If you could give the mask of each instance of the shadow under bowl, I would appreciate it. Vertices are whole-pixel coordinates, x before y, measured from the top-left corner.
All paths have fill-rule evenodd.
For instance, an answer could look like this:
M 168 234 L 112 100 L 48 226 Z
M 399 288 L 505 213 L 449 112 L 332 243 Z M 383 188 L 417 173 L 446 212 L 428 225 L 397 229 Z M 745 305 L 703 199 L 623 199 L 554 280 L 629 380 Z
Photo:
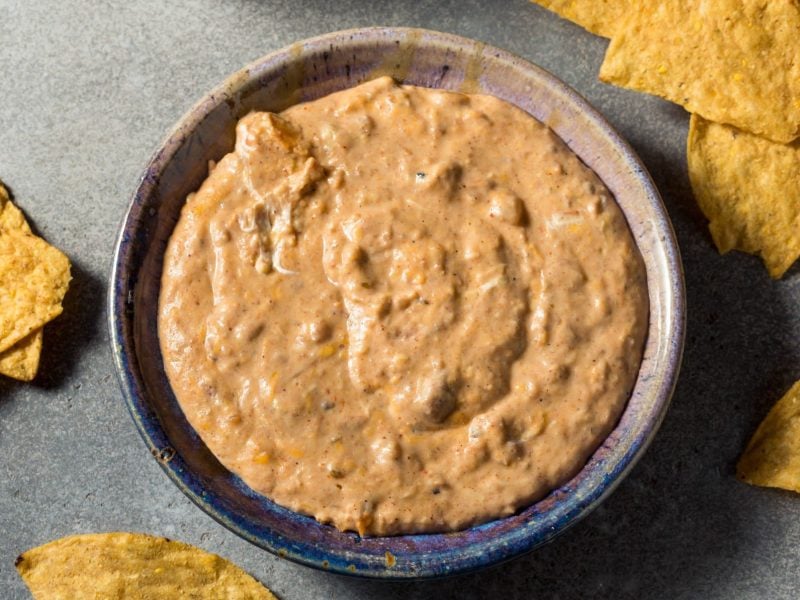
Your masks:
M 224 526 L 258 546 L 296 562 L 337 573 L 391 579 L 426 578 L 473 571 L 517 556 L 551 540 L 591 511 L 621 481 L 647 447 L 662 420 L 677 379 L 683 347 L 685 316 L 683 274 L 674 234 L 660 197 L 646 170 L 631 148 L 582 97 L 548 72 L 502 50 L 456 36 L 418 29 L 369 28 L 334 33 L 297 43 L 269 55 L 239 71 L 206 96 L 183 117 L 149 163 L 133 198 L 118 236 L 109 290 L 109 323 L 113 353 L 124 396 L 132 416 L 147 445 L 173 482 L 196 504 Z M 184 417 L 165 374 L 158 341 L 157 315 L 163 254 L 187 195 L 196 190 L 208 174 L 208 160 L 218 160 L 233 148 L 235 123 L 252 109 L 276 111 L 356 85 L 379 75 L 390 75 L 401 83 L 472 93 L 487 93 L 508 101 L 551 127 L 612 191 L 627 220 L 646 266 L 650 305 L 649 332 L 638 379 L 629 402 L 616 427 L 574 479 L 517 514 L 455 533 L 366 538 L 340 531 L 282 507 L 253 491 L 219 463 Z

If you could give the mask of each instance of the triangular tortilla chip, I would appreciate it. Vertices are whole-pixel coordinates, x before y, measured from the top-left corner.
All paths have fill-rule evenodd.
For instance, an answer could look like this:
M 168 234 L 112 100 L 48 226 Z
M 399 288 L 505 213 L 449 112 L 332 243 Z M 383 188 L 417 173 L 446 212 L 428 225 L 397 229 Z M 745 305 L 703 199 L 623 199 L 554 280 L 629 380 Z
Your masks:
M 572 21 L 595 35 L 610 38 L 614 35 L 617 25 L 625 12 L 630 0 L 531 0 L 536 3 L 566 19 Z
M 22 381 L 29 381 L 33 380 L 38 370 L 41 352 L 43 336 L 43 329 L 38 329 L 16 343 L 8 349 L 0 354 L 0 374 Z
M 12 231 L 18 231 L 26 233 L 31 233 L 30 228 L 21 211 L 11 202 L 7 191 L 0 182 L 0 229 Z
M 62 312 L 61 302 L 66 292 L 71 278 L 69 261 L 65 255 L 39 238 L 30 234 L 0 229 L 0 352 L 5 351 L 21 339 L 44 325 Z
M 689 176 L 696 199 L 710 223 L 709 227 L 714 241 L 721 253 L 735 249 L 761 255 L 772 277 L 780 278 L 800 255 L 800 141 L 788 145 L 776 143 L 732 127 L 711 122 L 695 115 L 691 117 L 687 148 Z
M 800 380 L 773 407 L 755 432 L 737 466 L 737 476 L 742 480 L 753 485 L 781 488 L 800 493 Z
M 16 561 L 16 568 L 36 600 L 68 599 L 73 600 L 153 600 L 157 599 L 172 600 L 187 598 L 202 600 L 275 600 L 275 596 L 247 573 L 220 557 L 187 544 L 142 534 L 124 533 L 78 535 L 59 539 L 23 553 Z
M 631 6 L 615 31 L 600 72 L 601 81 L 664 97 L 709 120 L 732 125 L 782 143 L 790 142 L 800 134 L 800 4 L 795 0 L 664 0 L 660 2 L 630 0 Z
M 38 370 L 43 335 L 42 329 L 38 329 L 16 343 L 6 350 L 0 353 L 0 374 L 8 376 L 23 381 L 31 381 L 35 376 Z M 30 234 L 31 230 L 22 212 L 12 203 L 4 186 L 0 182 L 0 230 L 21 232 Z

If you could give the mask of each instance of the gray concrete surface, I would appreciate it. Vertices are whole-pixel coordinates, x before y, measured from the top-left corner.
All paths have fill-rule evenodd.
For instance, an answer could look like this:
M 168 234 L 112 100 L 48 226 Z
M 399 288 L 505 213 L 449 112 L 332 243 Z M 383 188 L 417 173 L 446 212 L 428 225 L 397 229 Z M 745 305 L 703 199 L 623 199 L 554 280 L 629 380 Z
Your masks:
M 41 375 L 32 386 L 0 381 L 0 599 L 28 598 L 12 564 L 16 555 L 27 548 L 70 533 L 133 529 L 182 539 L 232 559 L 268 585 L 284 600 L 327 598 L 664 598 L 794 598 L 800 595 L 800 497 L 784 492 L 751 488 L 734 480 L 734 463 L 744 443 L 770 406 L 800 374 L 800 267 L 796 266 L 782 282 L 772 282 L 756 258 L 738 254 L 719 257 L 688 189 L 684 147 L 688 116 L 679 108 L 657 99 L 605 86 L 595 79 L 607 43 L 523 0 L 328 1 L 258 2 L 254 0 L 0 1 L 0 173 L 39 232 L 72 256 L 75 277 L 62 317 L 47 327 Z M 109 352 L 104 310 L 106 282 L 115 231 L 144 164 L 169 127 L 207 90 L 246 62 L 299 39 L 333 30 L 368 25 L 424 26 L 479 39 L 516 53 L 554 72 L 588 98 L 637 149 L 654 176 L 674 222 L 684 258 L 689 300 L 688 336 L 682 376 L 667 419 L 647 455 L 603 507 L 545 549 L 482 573 L 431 583 L 395 584 L 352 580 L 316 572 L 275 557 L 237 538 L 192 505 L 169 481 L 145 449 L 122 402 Z

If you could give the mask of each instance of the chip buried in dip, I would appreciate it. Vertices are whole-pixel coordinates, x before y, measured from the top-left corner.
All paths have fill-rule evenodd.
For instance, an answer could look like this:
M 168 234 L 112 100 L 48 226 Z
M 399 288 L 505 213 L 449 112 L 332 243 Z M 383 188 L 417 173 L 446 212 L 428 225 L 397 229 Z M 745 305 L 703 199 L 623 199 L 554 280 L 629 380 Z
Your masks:
M 372 535 L 455 530 L 512 513 L 540 498 L 575 475 L 616 424 L 637 378 L 648 321 L 648 299 L 644 266 L 621 211 L 601 181 L 549 129 L 519 109 L 496 98 L 404 86 L 384 77 L 278 113 L 252 112 L 238 123 L 235 149 L 212 168 L 208 179 L 187 200 L 165 254 L 158 323 L 164 363 L 174 392 L 189 421 L 219 460 L 254 489 L 280 504 L 346 530 Z

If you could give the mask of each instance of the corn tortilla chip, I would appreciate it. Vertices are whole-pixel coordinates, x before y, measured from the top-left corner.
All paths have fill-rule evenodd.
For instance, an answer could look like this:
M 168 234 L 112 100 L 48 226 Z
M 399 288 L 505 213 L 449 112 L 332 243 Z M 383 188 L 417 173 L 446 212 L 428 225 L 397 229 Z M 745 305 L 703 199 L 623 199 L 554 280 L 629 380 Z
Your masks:
M 566 19 L 572 21 L 595 35 L 610 38 L 614 35 L 617 25 L 623 16 L 630 0 L 531 0 L 536 3 Z
M 800 135 L 800 4 L 795 0 L 669 0 L 653 3 L 642 0 L 630 0 L 631 6 L 619 24 L 607 51 L 600 73 L 601 81 L 664 97 L 709 120 L 734 126 L 785 144 Z
M 28 234 L 0 230 L 0 352 L 4 351 L 29 334 L 39 328 L 62 312 L 61 302 L 66 292 L 70 279 L 70 263 L 66 256 L 38 237 Z
M 780 278 L 800 255 L 800 141 L 788 145 L 776 143 L 732 127 L 710 122 L 693 114 L 691 119 L 687 147 L 689 176 L 695 196 L 702 210 L 710 222 L 709 227 L 715 243 L 722 254 L 735 249 L 761 255 L 772 277 Z
M 29 332 L 4 350 L 0 351 L 0 374 L 24 381 L 31 381 L 37 373 L 40 359 L 43 335 L 42 328 L 23 321 L 20 325 L 22 330 L 31 328 Z M 0 249 L 9 243 L 13 244 L 18 234 L 23 240 L 23 245 L 31 244 L 30 240 L 35 238 L 23 214 L 11 201 L 5 188 L 0 182 L 0 237 L 9 239 L 5 242 L 0 242 Z M 18 296 L 20 291 L 7 284 L 13 283 L 12 278 L 0 276 L 0 310 L 9 298 Z M 42 250 L 42 254 L 46 260 L 57 263 L 62 262 L 54 250 Z M 0 263 L 0 271 L 7 269 L 10 273 L 15 270 L 9 266 L 11 259 L 8 252 L 5 263 Z M 67 260 L 66 278 L 69 282 L 69 264 Z M 14 331 L 10 338 L 20 335 L 20 331 Z M 9 342 L 8 338 L 1 342 L 5 347 Z M 5 317 L 0 313 L 0 325 Z M 43 247 L 41 241 L 32 243 Z M 4 333 L 0 329 L 0 336 Z M 58 281 L 54 285 L 59 286 Z
M 25 552 L 17 559 L 16 568 L 36 600 L 54 600 L 59 599 L 82 600 L 110 599 L 142 600 L 190 598 L 200 600 L 274 600 L 275 596 L 252 577 L 231 563 L 215 555 L 183 543 L 142 534 L 121 533 L 79 535 L 63 538 Z
M 737 466 L 737 476 L 742 480 L 753 485 L 782 488 L 800 493 L 800 380 L 772 408 L 751 439 Z
M 19 341 L 5 351 L 0 354 L 0 374 L 22 381 L 29 381 L 33 380 L 38 370 L 41 352 L 43 336 L 43 330 L 40 328 Z
M 7 191 L 0 182 L 0 230 L 19 231 L 26 233 L 31 233 L 30 228 L 21 211 L 11 202 Z
M 38 370 L 42 344 L 43 333 L 41 327 L 17 342 L 5 351 L 0 353 L 0 374 L 8 376 L 23 381 L 31 381 L 35 376 Z M 7 232 L 14 231 L 30 234 L 31 230 L 22 212 L 12 203 L 4 186 L 0 182 L 0 230 Z

